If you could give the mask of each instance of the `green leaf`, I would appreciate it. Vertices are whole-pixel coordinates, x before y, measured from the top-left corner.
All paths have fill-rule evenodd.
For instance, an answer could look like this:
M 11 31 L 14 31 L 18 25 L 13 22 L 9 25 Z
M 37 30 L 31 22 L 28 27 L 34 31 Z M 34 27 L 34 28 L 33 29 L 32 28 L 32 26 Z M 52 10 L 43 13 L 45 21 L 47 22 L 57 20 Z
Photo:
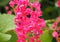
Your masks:
M 13 31 L 7 33 L 12 35 L 10 36 L 12 36 L 10 40 L 6 42 L 16 42 L 17 40 L 17 36 L 15 32 Z
M 10 0 L 0 0 L 0 6 L 4 6 L 7 5 Z
M 0 42 L 4 42 L 10 40 L 11 36 L 12 35 L 0 33 Z
M 52 31 L 50 31 L 46 30 L 46 32 L 45 30 L 43 35 L 41 35 L 40 40 L 43 42 L 52 42 L 52 38 L 53 40 L 51 33 L 52 35 Z
M 14 15 L 5 14 L 1 15 L 0 13 L 0 32 L 5 33 L 11 30 L 14 30 L 15 29 L 14 20 Z
M 40 2 L 41 2 L 41 0 L 37 0 Z
M 36 0 L 30 0 L 30 2 L 34 2 Z M 41 2 L 41 0 L 38 0 L 38 2 Z
M 30 0 L 30 2 L 34 2 L 34 0 Z

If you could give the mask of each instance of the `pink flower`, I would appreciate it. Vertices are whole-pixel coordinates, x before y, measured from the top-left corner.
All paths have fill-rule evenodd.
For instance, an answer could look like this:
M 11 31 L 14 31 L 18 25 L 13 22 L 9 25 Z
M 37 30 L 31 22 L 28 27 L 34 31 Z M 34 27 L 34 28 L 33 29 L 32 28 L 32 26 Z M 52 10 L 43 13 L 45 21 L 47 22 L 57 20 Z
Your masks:
M 40 40 L 36 40 L 36 42 L 42 42 Z
M 13 7 L 15 3 L 13 2 L 15 1 L 10 1 L 9 3 L 10 7 Z
M 19 1 L 17 0 L 13 0 L 15 4 L 18 4 Z
M 57 21 L 60 22 L 60 15 L 58 18 L 57 16 Z
M 37 11 L 37 15 L 40 16 L 42 16 L 42 11 L 40 10 L 41 11 Z
M 10 8 L 7 6 L 5 6 L 5 9 L 8 10 Z
M 29 42 L 30 40 L 30 42 L 34 42 L 34 38 L 32 38 L 34 37 L 30 38 Z
M 38 9 L 36 10 L 40 10 L 41 4 L 37 1 L 33 3 L 30 3 L 32 7 Z
M 24 42 L 26 41 L 22 39 L 18 39 L 17 42 Z
M 52 35 L 54 38 L 58 37 L 58 33 L 56 31 L 52 33 Z
M 12 14 L 12 11 L 8 11 L 7 14 Z
M 54 22 L 52 26 L 53 30 L 54 29 L 57 27 L 58 23 L 59 22 Z
M 18 39 L 26 39 L 27 37 L 21 30 L 18 34 L 17 32 Z

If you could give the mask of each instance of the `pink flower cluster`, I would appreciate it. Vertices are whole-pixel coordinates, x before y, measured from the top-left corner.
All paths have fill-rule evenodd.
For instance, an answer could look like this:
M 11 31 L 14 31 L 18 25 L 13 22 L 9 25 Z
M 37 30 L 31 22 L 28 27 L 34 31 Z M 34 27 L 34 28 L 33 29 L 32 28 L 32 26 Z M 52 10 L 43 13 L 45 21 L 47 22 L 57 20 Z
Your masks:
M 42 16 L 42 12 L 40 8 L 40 6 L 41 6 L 39 2 L 35 0 L 36 1 L 32 3 L 32 2 L 29 1 L 31 0 L 11 0 L 10 3 L 9 3 L 11 7 L 14 7 L 16 4 L 16 7 L 15 12 L 16 16 L 14 20 L 15 21 L 16 29 L 15 30 L 18 38 L 17 42 L 40 42 L 40 40 L 39 39 L 41 34 L 43 34 L 42 28 L 46 27 L 45 26 L 45 23 L 43 18 L 39 18 Z

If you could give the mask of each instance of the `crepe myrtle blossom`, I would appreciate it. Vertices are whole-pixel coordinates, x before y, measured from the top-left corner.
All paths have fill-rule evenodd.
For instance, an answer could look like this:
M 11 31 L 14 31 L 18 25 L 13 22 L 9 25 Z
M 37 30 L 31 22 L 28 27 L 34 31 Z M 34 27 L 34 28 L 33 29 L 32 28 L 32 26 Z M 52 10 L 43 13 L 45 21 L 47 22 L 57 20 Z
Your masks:
M 40 18 L 42 16 L 42 12 L 40 8 L 41 7 L 41 4 L 38 1 L 34 1 L 33 3 L 29 2 L 30 0 L 11 0 L 10 3 L 9 3 L 11 7 L 14 7 L 15 6 L 16 7 L 14 12 L 15 12 L 16 17 L 15 17 L 14 21 L 16 26 L 15 30 L 18 38 L 17 42 L 40 42 L 39 38 L 40 38 L 40 35 L 43 34 L 43 31 L 42 30 L 46 25 L 45 25 L 45 22 L 43 18 Z M 13 2 L 13 3 L 12 3 Z M 16 5 L 16 6 L 15 5 Z

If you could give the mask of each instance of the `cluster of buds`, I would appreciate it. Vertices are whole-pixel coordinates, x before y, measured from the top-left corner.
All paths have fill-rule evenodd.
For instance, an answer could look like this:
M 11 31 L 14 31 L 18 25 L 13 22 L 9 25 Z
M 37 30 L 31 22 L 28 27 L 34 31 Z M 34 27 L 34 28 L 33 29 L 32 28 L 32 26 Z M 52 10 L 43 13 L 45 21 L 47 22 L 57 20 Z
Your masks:
M 52 34 L 52 36 L 57 40 L 55 41 L 60 42 L 60 27 L 56 28 L 56 29 Z
M 55 41 L 60 42 L 60 24 L 59 26 L 60 20 L 60 15 L 53 24 L 52 27 L 54 29 L 54 33 L 53 31 L 52 36 L 57 40 Z
M 60 23 L 60 16 L 58 17 L 57 17 L 55 22 L 52 24 L 52 28 L 55 29 L 57 28 L 59 23 Z
M 39 18 L 42 16 L 42 12 L 40 8 L 41 6 L 39 2 L 37 1 L 39 0 L 34 0 L 34 2 L 30 2 L 30 0 L 11 0 L 10 3 L 9 3 L 12 8 L 15 7 L 14 11 L 16 16 L 14 20 L 16 26 L 15 30 L 18 38 L 17 42 L 40 42 L 39 37 L 40 39 L 41 34 L 43 34 L 43 31 L 42 30 L 45 26 L 45 22 L 43 18 Z
M 5 6 L 6 13 L 8 14 L 12 14 L 13 11 L 9 9 L 9 6 Z

